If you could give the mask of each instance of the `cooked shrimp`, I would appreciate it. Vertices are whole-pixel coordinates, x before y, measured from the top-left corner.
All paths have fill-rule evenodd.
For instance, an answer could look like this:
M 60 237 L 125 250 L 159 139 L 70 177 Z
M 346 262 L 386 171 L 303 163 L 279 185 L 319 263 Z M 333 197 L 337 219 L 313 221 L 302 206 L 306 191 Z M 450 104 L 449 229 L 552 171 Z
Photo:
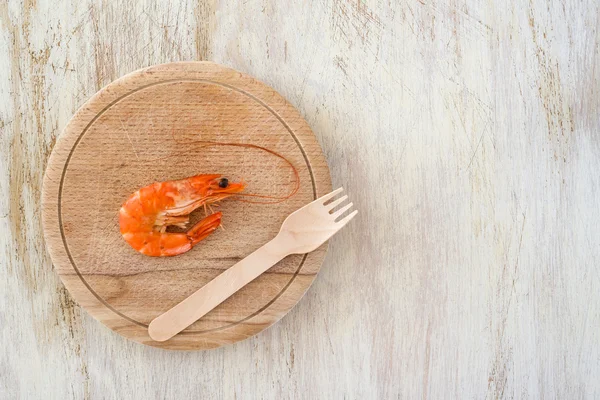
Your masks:
M 147 256 L 175 256 L 186 252 L 217 229 L 221 225 L 222 212 L 216 212 L 204 218 L 184 233 L 166 232 L 167 226 L 177 226 L 184 229 L 189 222 L 189 214 L 200 207 L 205 207 L 238 193 L 244 190 L 245 184 L 241 183 L 232 183 L 218 175 L 199 175 L 191 177 L 173 181 L 157 182 L 142 188 L 131 195 L 121 207 L 119 216 L 120 232 L 127 243 L 134 249 Z

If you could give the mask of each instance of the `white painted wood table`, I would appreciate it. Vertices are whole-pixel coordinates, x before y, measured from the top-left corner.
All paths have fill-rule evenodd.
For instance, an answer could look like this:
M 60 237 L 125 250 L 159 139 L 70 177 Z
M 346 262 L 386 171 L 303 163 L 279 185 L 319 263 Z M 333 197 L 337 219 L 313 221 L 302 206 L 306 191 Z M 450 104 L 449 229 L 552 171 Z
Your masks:
M 600 398 L 600 127 L 599 4 L 593 0 L 572 1 L 486 2 L 467 0 L 277 2 L 252 0 L 244 2 L 145 1 L 7 1 L 0 2 L 0 345 L 0 398 L 374 398 L 550 398 Z M 344 185 L 363 214 L 332 241 L 323 269 L 304 299 L 279 323 L 255 337 L 230 346 L 207 352 L 168 352 L 127 341 L 94 320 L 71 299 L 53 269 L 41 235 L 40 192 L 43 172 L 54 142 L 75 110 L 102 86 L 135 69 L 168 61 L 208 59 L 236 68 L 270 84 L 299 109 L 317 135 L 330 165 L 334 185 Z

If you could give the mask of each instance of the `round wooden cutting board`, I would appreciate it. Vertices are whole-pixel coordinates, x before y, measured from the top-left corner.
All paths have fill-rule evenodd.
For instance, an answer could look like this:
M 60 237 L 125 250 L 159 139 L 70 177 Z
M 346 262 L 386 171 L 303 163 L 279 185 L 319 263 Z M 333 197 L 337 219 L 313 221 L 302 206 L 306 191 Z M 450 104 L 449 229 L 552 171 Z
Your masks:
M 144 344 L 171 349 L 208 349 L 242 340 L 263 330 L 285 315 L 301 298 L 316 276 L 326 253 L 325 245 L 311 254 L 289 256 L 173 339 L 159 343 L 150 339 L 146 330 L 149 322 L 188 296 L 276 235 L 283 221 L 288 214 L 331 190 L 330 176 L 322 151 L 310 128 L 296 110 L 272 88 L 242 73 L 213 63 L 191 62 L 160 65 L 131 73 L 102 89 L 77 112 L 57 142 L 49 161 L 43 187 L 43 217 L 45 238 L 55 267 L 72 296 L 93 316 L 118 333 Z M 254 204 L 230 198 L 221 203 L 224 230 L 218 230 L 187 253 L 174 257 L 154 258 L 137 253 L 124 241 L 119 231 L 118 212 L 125 199 L 136 190 L 153 182 L 178 179 L 198 174 L 220 174 L 234 181 L 246 181 L 248 193 L 284 196 L 294 188 L 294 171 L 281 159 L 258 149 L 227 146 L 202 146 L 198 141 L 211 141 L 255 144 L 280 153 L 293 163 L 300 175 L 300 189 L 296 195 L 278 204 Z M 204 217 L 204 209 L 192 213 L 192 223 Z

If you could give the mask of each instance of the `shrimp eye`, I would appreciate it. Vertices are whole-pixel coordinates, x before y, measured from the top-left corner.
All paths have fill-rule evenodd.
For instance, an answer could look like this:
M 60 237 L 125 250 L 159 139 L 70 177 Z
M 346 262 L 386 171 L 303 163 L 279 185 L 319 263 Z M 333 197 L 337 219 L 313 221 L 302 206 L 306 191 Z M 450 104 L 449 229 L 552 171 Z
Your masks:
M 220 178 L 219 184 L 218 184 L 220 188 L 227 188 L 228 184 L 228 179 L 226 178 L 222 178 L 221 180 Z

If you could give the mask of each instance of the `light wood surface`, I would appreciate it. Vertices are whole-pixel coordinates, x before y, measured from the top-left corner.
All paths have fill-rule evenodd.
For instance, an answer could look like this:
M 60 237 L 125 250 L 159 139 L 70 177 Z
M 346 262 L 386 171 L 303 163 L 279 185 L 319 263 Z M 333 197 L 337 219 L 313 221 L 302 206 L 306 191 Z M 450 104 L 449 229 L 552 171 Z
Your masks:
M 258 249 L 221 273 L 178 304 L 151 321 L 148 327 L 149 336 L 154 340 L 159 341 L 169 340 L 217 307 L 233 295 L 260 276 L 281 260 L 292 254 L 305 254 L 316 250 L 358 214 L 357 210 L 349 212 L 353 204 L 347 201 L 347 195 L 337 197 L 334 201 L 329 201 L 342 192 L 343 188 L 338 188 L 295 211 L 286 218 L 276 236 Z
M 55 145 L 48 163 L 43 187 L 42 210 L 45 240 L 57 271 L 74 299 L 100 321 L 124 336 L 149 345 L 178 350 L 207 349 L 242 340 L 264 329 L 281 318 L 302 296 L 315 277 L 326 253 L 326 246 L 306 255 L 289 256 L 169 342 L 154 342 L 148 335 L 148 324 L 275 236 L 289 213 L 331 191 L 329 173 L 321 150 L 311 130 L 296 110 L 271 88 L 240 72 L 209 62 L 166 63 L 134 72 L 105 87 L 84 104 L 69 123 Z M 250 197 L 230 199 L 219 203 L 225 229 L 214 233 L 186 253 L 175 257 L 149 257 L 135 251 L 123 240 L 119 228 L 119 210 L 124 201 L 137 190 L 152 183 L 185 178 L 199 174 L 221 174 L 233 182 L 246 181 L 245 193 L 284 198 L 299 188 L 293 196 L 283 201 Z M 191 226 L 203 218 L 206 210 L 198 210 L 190 216 Z M 283 159 L 259 148 L 239 147 L 243 144 L 261 146 L 280 155 Z M 234 145 L 213 145 L 206 142 Z
M 368 1 L 317 0 L 312 2 L 184 0 L 173 2 L 11 0 L 0 5 L 0 398 L 202 398 L 496 399 L 591 399 L 600 397 L 600 249 L 598 238 L 600 193 L 599 4 L 594 0 L 571 1 L 485 2 L 472 0 Z M 210 351 L 175 352 L 152 348 L 124 339 L 92 318 L 73 301 L 54 270 L 42 236 L 40 194 L 44 169 L 56 138 L 79 107 L 103 86 L 132 71 L 167 61 L 210 59 L 254 76 L 276 89 L 298 109 L 317 136 L 329 164 L 334 188 L 343 185 L 362 214 L 334 238 L 317 279 L 299 304 L 278 323 L 251 339 Z

